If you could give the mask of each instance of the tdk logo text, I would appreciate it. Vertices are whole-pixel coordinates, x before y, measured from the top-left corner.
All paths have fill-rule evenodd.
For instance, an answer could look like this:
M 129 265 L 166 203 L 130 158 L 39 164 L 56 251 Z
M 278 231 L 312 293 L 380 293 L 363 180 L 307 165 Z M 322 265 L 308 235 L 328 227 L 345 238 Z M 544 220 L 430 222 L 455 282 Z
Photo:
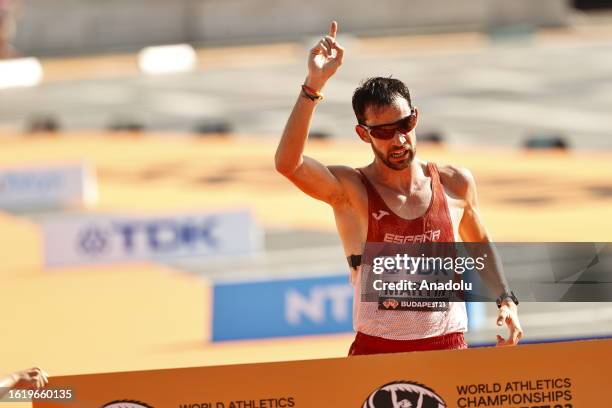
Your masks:
M 238 210 L 210 213 L 185 213 L 138 216 L 134 215 L 87 214 L 77 215 L 53 215 L 41 221 L 44 240 L 45 266 L 62 266 L 140 261 L 172 262 L 180 259 L 188 263 L 199 263 L 206 258 L 219 256 L 250 255 L 261 250 L 263 235 L 249 211 Z
M 215 229 L 215 217 L 211 217 L 201 220 L 173 220 L 169 219 L 128 221 L 114 221 L 107 227 L 95 225 L 89 226 L 81 231 L 77 236 L 79 250 L 89 255 L 94 256 L 102 254 L 112 250 L 119 250 L 127 255 L 144 252 L 148 252 L 161 254 L 187 250 L 197 247 L 206 246 L 213 249 L 217 247 L 218 243 L 213 233 Z

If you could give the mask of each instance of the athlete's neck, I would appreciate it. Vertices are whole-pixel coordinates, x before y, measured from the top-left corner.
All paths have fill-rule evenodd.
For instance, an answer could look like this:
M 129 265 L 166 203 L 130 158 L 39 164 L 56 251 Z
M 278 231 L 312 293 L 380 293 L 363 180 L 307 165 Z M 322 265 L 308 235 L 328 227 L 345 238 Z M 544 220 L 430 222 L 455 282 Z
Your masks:
M 378 159 L 368 166 L 370 173 L 374 178 L 376 182 L 394 190 L 401 191 L 407 194 L 419 189 L 426 178 L 426 176 L 423 170 L 423 164 L 419 159 L 415 157 L 409 166 L 401 170 L 395 170 L 388 167 L 388 166 Z

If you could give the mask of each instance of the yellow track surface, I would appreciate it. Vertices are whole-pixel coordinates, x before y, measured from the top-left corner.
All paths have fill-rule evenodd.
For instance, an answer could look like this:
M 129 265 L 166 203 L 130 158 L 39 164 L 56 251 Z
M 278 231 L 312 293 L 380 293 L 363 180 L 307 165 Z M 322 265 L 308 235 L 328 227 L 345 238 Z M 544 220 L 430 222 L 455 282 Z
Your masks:
M 41 243 L 36 225 L 25 217 L 0 212 L 0 304 L 3 322 L 0 326 L 0 373 L 37 365 L 56 375 L 313 358 L 344 356 L 352 338 L 347 335 L 208 344 L 210 319 L 208 282 L 196 276 L 150 264 L 87 267 L 46 271 L 41 265 Z M 332 212 L 326 205 L 310 199 L 273 171 L 274 140 L 257 138 L 200 139 L 183 135 L 112 135 L 92 132 L 49 137 L 26 138 L 6 135 L 0 137 L 0 167 L 85 160 L 97 166 L 100 194 L 98 205 L 86 211 L 127 211 L 135 213 L 250 208 L 264 227 L 291 227 L 334 230 Z M 561 154 L 529 154 L 519 151 L 421 147 L 419 157 L 440 163 L 451 163 L 472 169 L 478 184 L 482 213 L 492 235 L 498 241 L 610 241 L 612 232 L 612 154 L 589 152 Z M 327 164 L 365 165 L 373 155 L 366 144 L 356 141 L 310 143 L 307 153 Z

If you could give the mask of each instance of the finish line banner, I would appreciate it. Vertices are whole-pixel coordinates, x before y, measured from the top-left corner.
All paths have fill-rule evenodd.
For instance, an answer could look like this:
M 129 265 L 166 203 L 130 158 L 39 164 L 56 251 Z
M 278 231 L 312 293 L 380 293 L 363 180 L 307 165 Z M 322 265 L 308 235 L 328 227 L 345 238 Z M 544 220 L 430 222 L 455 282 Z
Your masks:
M 572 408 L 612 406 L 612 395 L 609 391 L 609 368 L 612 364 L 612 340 L 587 341 L 530 345 L 502 348 L 489 348 L 409 353 L 288 362 L 115 373 L 52 377 L 47 388 L 57 391 L 52 395 L 71 394 L 72 400 L 34 401 L 34 408 L 272 408 L 385 408 L 408 407 L 435 408 Z

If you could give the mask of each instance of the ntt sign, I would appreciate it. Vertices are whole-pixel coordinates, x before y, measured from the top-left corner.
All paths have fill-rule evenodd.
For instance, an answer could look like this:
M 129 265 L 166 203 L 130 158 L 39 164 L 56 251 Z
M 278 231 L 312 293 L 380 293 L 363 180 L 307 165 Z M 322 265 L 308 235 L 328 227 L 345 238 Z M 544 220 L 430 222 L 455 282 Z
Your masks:
M 282 279 L 251 282 L 239 282 L 215 283 L 213 291 L 212 341 L 252 339 L 317 334 L 352 332 L 352 310 L 353 290 L 345 274 L 331 276 L 296 279 Z
M 252 253 L 261 247 L 261 235 L 254 221 L 247 211 L 208 214 L 187 214 L 144 217 L 91 215 L 85 216 L 61 216 L 45 219 L 42 223 L 46 266 L 63 266 L 146 260 L 157 261 L 169 261 L 180 258 L 194 258 L 227 255 L 242 255 Z

